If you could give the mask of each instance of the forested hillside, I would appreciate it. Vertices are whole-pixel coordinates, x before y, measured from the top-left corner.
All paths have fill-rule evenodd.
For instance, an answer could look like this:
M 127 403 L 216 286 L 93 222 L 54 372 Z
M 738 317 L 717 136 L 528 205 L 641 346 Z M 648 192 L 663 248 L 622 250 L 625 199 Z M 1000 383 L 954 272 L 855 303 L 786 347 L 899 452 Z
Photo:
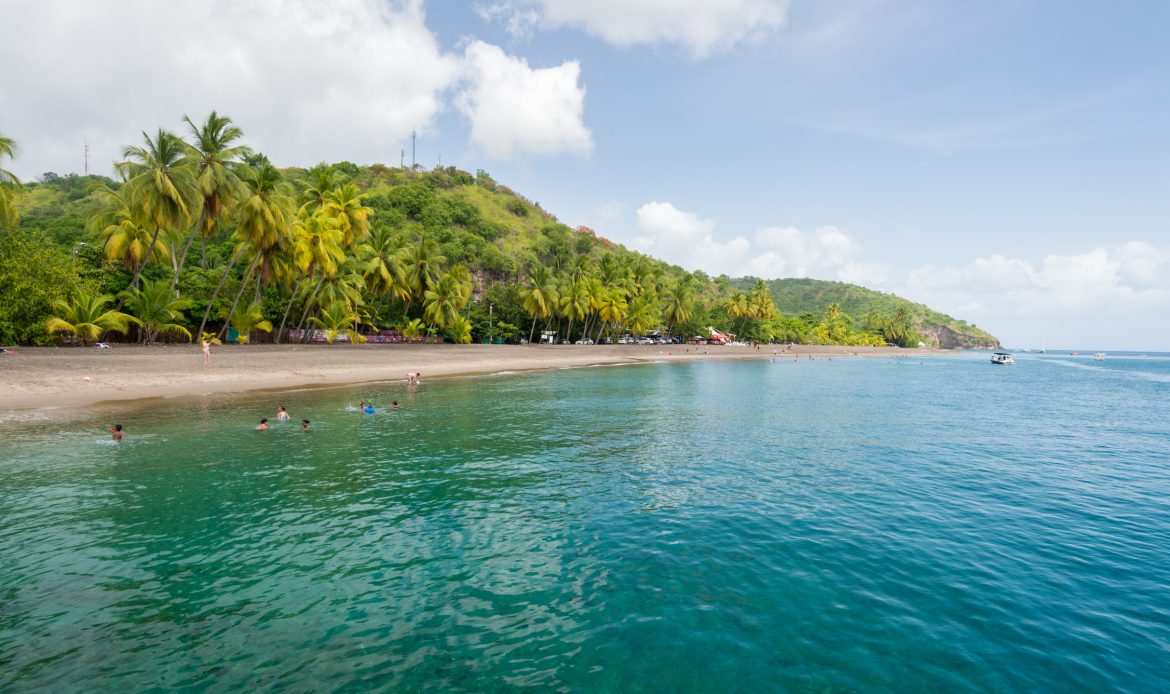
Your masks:
M 927 339 L 947 348 L 964 347 L 995 347 L 999 343 L 995 337 L 976 326 L 895 295 L 876 291 L 848 283 L 802 278 L 787 278 L 767 281 L 776 309 L 783 314 L 798 315 L 819 314 L 827 305 L 837 303 L 843 313 L 865 320 L 896 315 L 900 311 L 907 312 L 912 327 Z M 734 285 L 742 289 L 754 285 L 755 278 L 741 278 L 734 281 Z
M 424 171 L 342 163 L 278 171 L 264 156 L 241 145 L 242 131 L 214 112 L 203 124 L 187 120 L 184 136 L 162 130 L 127 148 L 115 178 L 44 173 L 35 183 L 4 179 L 0 241 L 0 344 L 88 343 L 99 339 L 151 341 L 226 338 L 285 341 L 293 328 L 317 329 L 329 338 L 359 341 L 378 330 L 393 329 L 410 338 L 465 341 L 538 339 L 543 331 L 565 341 L 598 340 L 657 330 L 680 336 L 706 335 L 710 326 L 745 340 L 862 345 L 915 345 L 922 339 L 953 347 L 995 343 L 990 335 L 918 305 L 848 285 L 801 280 L 735 280 L 692 273 L 616 245 L 585 228 L 574 229 L 481 171 L 473 174 L 450 167 Z

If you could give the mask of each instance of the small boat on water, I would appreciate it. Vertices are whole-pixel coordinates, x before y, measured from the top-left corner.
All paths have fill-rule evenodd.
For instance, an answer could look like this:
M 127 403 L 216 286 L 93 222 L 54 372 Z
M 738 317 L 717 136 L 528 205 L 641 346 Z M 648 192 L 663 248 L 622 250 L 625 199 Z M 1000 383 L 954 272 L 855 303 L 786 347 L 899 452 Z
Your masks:
M 1106 354 L 1102 352 L 1098 352 L 1093 355 L 1094 360 L 1099 361 L 1104 361 L 1105 359 Z
M 1014 364 L 1014 360 L 1010 354 L 1002 352 L 995 352 L 991 358 L 991 364 L 1006 365 Z

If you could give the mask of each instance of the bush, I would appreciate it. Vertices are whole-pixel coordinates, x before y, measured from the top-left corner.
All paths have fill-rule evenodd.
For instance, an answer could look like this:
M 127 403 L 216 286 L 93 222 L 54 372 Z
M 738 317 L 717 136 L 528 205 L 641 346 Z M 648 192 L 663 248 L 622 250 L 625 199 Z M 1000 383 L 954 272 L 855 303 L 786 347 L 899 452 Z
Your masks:
M 39 230 L 19 230 L 0 237 L 0 313 L 0 344 L 48 344 L 53 340 L 44 327 L 53 312 L 52 302 L 67 295 L 77 288 L 77 276 L 72 267 L 70 251 L 54 244 Z

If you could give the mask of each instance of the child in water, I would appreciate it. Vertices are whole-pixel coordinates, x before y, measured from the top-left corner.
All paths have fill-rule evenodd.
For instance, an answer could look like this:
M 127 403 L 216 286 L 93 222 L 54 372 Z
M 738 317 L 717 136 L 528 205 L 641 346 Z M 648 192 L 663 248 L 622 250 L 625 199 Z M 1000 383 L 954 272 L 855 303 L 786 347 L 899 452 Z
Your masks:
M 260 431 L 264 431 L 269 429 L 268 420 L 267 418 L 262 418 L 259 424 L 255 428 L 255 430 Z
M 112 441 L 122 441 L 124 438 L 123 425 L 119 424 L 116 424 L 108 428 L 108 432 L 112 433 Z

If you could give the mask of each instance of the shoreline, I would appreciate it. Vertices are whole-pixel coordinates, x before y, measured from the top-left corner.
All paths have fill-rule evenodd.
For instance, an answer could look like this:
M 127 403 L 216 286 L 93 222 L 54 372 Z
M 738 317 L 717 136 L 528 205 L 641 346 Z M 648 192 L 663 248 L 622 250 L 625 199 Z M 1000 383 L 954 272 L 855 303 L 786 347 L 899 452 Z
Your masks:
M 917 357 L 950 352 L 924 349 L 798 345 L 785 353 L 783 346 L 761 344 L 759 350 L 749 347 L 711 346 L 709 355 L 700 347 L 685 345 L 284 345 L 212 346 L 211 365 L 203 364 L 200 346 L 171 344 L 154 346 L 118 345 L 109 350 L 75 347 L 38 347 L 18 349 L 18 353 L 0 356 L 0 414 L 115 404 L 151 399 L 397 382 L 405 379 L 406 372 L 419 371 L 423 380 L 604 365 L 714 360 L 834 358 Z

